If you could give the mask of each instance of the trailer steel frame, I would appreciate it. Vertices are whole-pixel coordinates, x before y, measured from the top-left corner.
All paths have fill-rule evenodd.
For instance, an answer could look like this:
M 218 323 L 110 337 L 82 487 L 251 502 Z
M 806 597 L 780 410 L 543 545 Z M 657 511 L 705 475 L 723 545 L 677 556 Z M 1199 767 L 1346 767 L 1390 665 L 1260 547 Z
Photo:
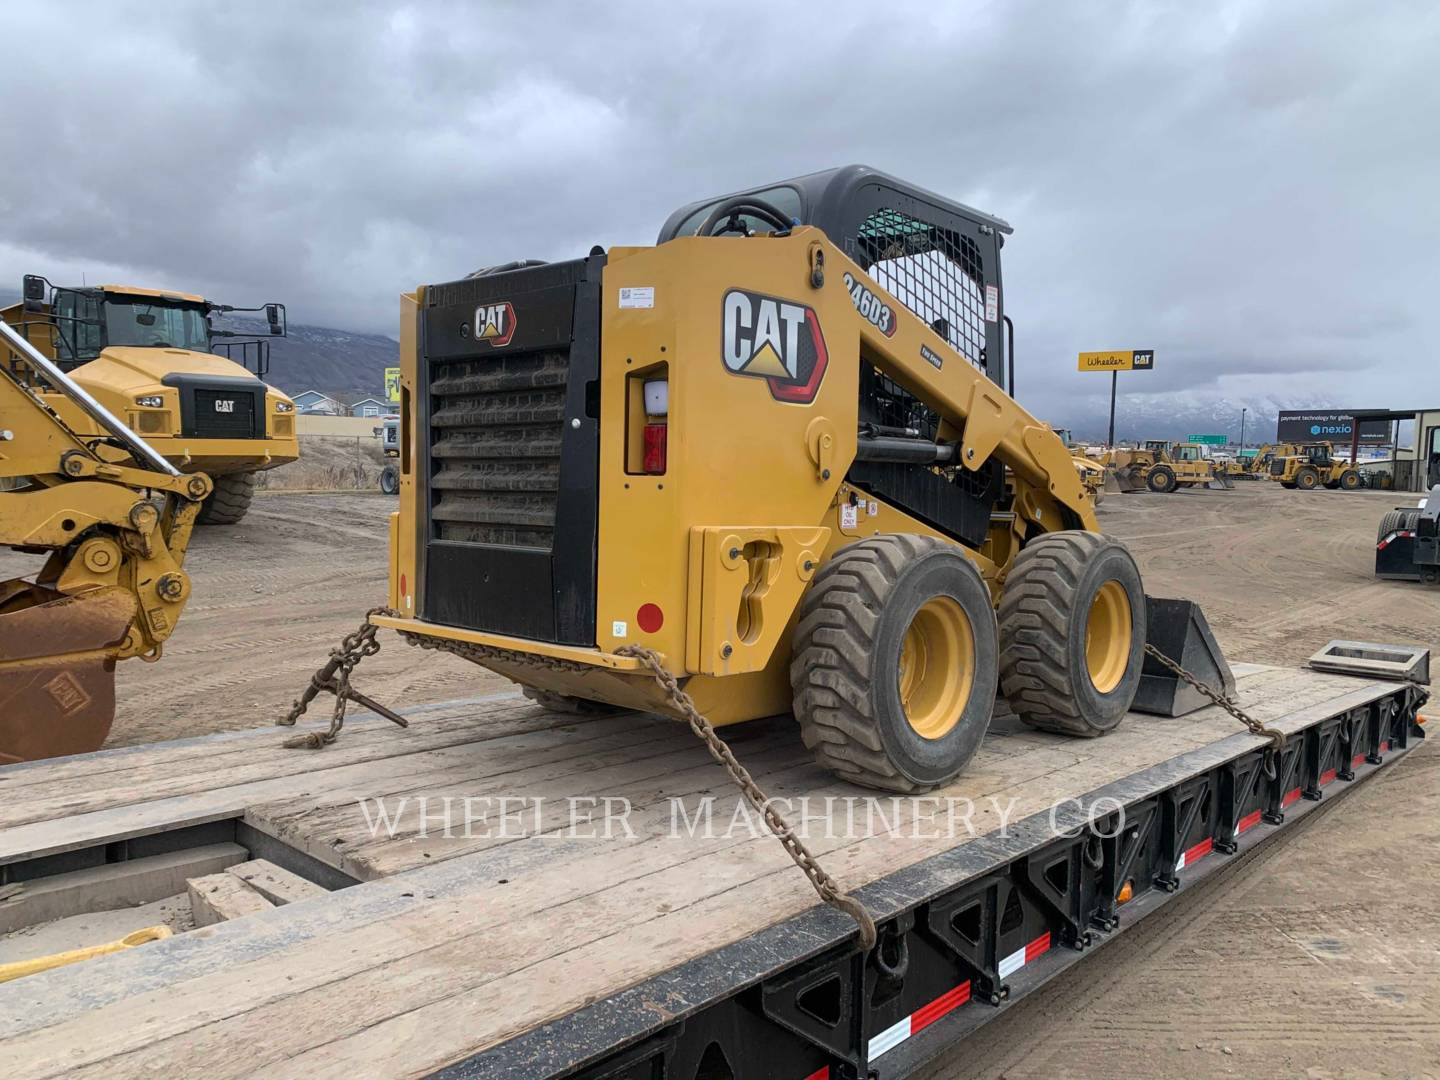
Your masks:
M 1061 812 L 1035 814 L 1003 834 L 991 834 L 879 879 L 856 892 L 880 924 L 880 942 L 868 957 L 858 951 L 848 919 L 820 906 L 431 1074 L 449 1080 L 491 1080 L 522 1075 L 602 1080 L 682 1080 L 729 1075 L 801 1080 L 892 1080 L 909 1074 L 1145 916 L 1225 866 L 1225 859 L 1269 841 L 1294 821 L 1392 763 L 1424 737 L 1416 715 L 1428 692 L 1412 684 L 1397 684 L 1393 691 L 1366 704 L 1315 720 L 1290 736 L 1277 754 L 1241 735 L 1178 756 L 1077 798 Z

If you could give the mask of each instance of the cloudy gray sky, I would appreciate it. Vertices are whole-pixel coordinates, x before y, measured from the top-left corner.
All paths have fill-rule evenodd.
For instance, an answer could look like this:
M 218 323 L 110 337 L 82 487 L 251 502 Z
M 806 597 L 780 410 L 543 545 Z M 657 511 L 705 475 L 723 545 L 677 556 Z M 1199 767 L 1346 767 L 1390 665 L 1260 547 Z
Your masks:
M 17 6 L 5 16 L 10 43 L 0 77 L 9 167 L 0 172 L 0 283 L 34 270 L 59 281 L 118 279 L 192 289 L 226 302 L 287 301 L 292 321 L 394 333 L 398 292 L 516 257 L 572 257 L 594 244 L 649 243 L 669 210 L 690 199 L 848 162 L 868 163 L 1007 218 L 1017 229 L 1005 248 L 1006 309 L 1019 325 L 1021 397 L 1042 412 L 1103 391 L 1104 377 L 1074 372 L 1079 348 L 1155 347 L 1156 371 L 1132 376 L 1157 392 L 1357 405 L 1440 404 L 1437 246 L 1440 242 L 1440 6 L 1431 2 L 1119 3 L 838 3 L 806 5 L 611 2 L 582 4 L 74 4 Z

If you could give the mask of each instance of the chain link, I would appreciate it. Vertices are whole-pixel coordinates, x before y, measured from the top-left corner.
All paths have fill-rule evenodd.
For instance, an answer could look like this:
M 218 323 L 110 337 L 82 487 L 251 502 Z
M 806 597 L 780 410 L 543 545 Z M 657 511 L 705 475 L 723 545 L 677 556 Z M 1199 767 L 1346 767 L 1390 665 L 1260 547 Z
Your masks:
M 399 616 L 399 612 L 384 606 L 370 609 L 358 628 L 344 638 L 339 646 L 331 651 L 330 658 L 311 678 L 309 685 L 294 702 L 288 714 L 277 721 L 277 726 L 293 726 L 320 692 L 325 691 L 335 694 L 335 702 L 330 725 L 326 732 L 310 732 L 290 737 L 282 743 L 285 748 L 319 749 L 335 741 L 343 725 L 348 701 L 354 701 L 403 727 L 408 727 L 408 721 L 355 690 L 350 684 L 351 674 L 361 660 L 379 652 L 380 644 L 376 636 L 379 628 L 370 621 L 373 615 Z
M 1144 652 L 1241 723 L 1254 735 L 1271 740 L 1273 752 L 1281 751 L 1286 741 L 1286 735 L 1277 729 L 1269 727 L 1249 715 L 1231 699 L 1207 686 L 1152 644 L 1147 643 Z
M 861 950 L 868 953 L 874 946 L 877 934 L 875 921 L 863 904 L 842 890 L 836 881 L 828 874 L 708 721 L 696 708 L 692 699 L 680 686 L 675 676 L 663 667 L 658 654 L 644 646 L 629 644 L 616 649 L 616 654 L 636 658 L 647 668 L 665 692 L 675 710 L 704 744 L 713 758 L 722 765 L 750 804 L 760 814 L 792 859 L 806 875 L 822 900 L 852 917 L 859 926 Z

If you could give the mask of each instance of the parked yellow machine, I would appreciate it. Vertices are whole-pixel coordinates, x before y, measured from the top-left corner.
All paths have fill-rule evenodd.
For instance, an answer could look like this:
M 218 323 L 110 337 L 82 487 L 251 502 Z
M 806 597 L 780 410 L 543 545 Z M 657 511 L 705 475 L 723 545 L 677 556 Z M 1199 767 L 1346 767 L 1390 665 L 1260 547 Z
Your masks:
M 299 456 L 294 404 L 287 395 L 262 381 L 269 365 L 269 337 L 286 334 L 284 306 L 276 303 L 245 309 L 212 303 L 197 295 L 130 286 L 56 287 L 37 275 L 26 275 L 22 302 L 0 311 L 1 317 L 182 472 L 206 472 L 215 486 L 199 517 L 201 524 L 229 524 L 242 519 L 251 501 L 257 472 L 291 462 Z M 119 460 L 125 453 L 106 445 L 107 434 L 66 395 L 44 385 L 35 387 L 78 436 L 96 443 L 101 456 Z M 240 311 L 265 312 L 269 335 L 242 335 L 214 328 L 211 316 Z M 14 352 L 0 345 L 0 363 L 14 361 Z
M 1350 463 L 1334 458 L 1332 443 L 1322 442 L 1282 448 L 1293 452 L 1272 454 L 1269 472 L 1270 478 L 1291 489 L 1310 490 L 1322 486 L 1333 489 L 1355 490 L 1365 486 L 1361 474 Z
M 1194 443 L 1170 443 L 1164 440 L 1147 440 L 1142 447 L 1130 449 L 1123 448 L 1110 451 L 1102 462 L 1112 469 L 1121 490 L 1128 492 L 1146 490 L 1158 493 L 1170 493 L 1180 488 L 1201 486 L 1228 489 L 1234 487 L 1228 475 L 1206 456 L 1204 446 Z
M 716 726 L 793 711 L 806 743 L 830 770 L 861 785 L 921 791 L 956 775 L 981 742 L 999 689 L 1026 724 L 1071 735 L 1100 735 L 1120 723 L 1139 686 L 1148 607 L 1135 563 L 1121 542 L 1099 534 L 1091 500 L 1062 441 L 985 374 L 1003 357 L 998 258 L 1006 223 L 869 169 L 853 166 L 692 205 L 671 215 L 656 247 L 622 247 L 553 265 L 525 264 L 418 289 L 401 301 L 400 509 L 391 518 L 390 604 L 398 613 L 371 616 L 421 646 L 451 651 L 518 681 L 550 708 L 599 703 L 675 715 L 675 705 L 633 649 L 650 649 Z

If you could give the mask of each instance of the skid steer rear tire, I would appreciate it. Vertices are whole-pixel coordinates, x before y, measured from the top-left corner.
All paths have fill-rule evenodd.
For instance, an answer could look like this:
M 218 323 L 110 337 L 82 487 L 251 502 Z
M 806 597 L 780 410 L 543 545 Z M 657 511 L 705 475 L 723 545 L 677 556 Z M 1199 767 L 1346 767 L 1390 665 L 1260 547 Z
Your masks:
M 926 791 L 956 776 L 981 744 L 993 711 L 998 680 L 996 624 L 989 592 L 977 568 L 958 546 L 940 539 L 908 534 L 882 534 L 845 546 L 820 569 L 803 600 L 794 639 L 790 674 L 795 714 L 805 743 L 821 764 L 844 779 L 866 787 L 905 793 Z
M 1149 490 L 1156 493 L 1169 493 L 1174 491 L 1178 485 L 1176 475 L 1172 469 L 1164 465 L 1155 465 L 1148 473 L 1146 479 L 1146 485 Z
M 397 495 L 400 487 L 400 479 L 397 466 L 392 462 L 387 462 L 382 469 L 379 479 L 379 486 L 382 493 L 388 495 Z
M 256 475 L 253 471 L 212 477 L 214 487 L 210 495 L 206 498 L 196 519 L 196 523 L 202 525 L 224 525 L 237 523 L 246 515 L 252 500 L 256 484 Z
M 1146 602 L 1138 568 L 1124 544 L 1110 537 L 1088 531 L 1061 531 L 1032 539 L 1016 557 L 1000 599 L 999 622 L 1001 690 L 1023 722 L 1040 730 L 1092 738 L 1116 728 L 1131 705 L 1140 681 L 1146 633 Z
M 521 688 L 524 696 L 547 711 L 554 713 L 583 717 L 608 715 L 621 711 L 618 706 L 543 690 L 526 686 Z
M 1353 469 L 1347 469 L 1342 472 L 1337 485 L 1343 490 L 1354 490 L 1359 489 L 1362 485 L 1362 478 L 1358 471 Z
M 1320 483 L 1320 477 L 1316 470 L 1307 466 L 1297 471 L 1294 483 L 1297 488 L 1303 490 L 1314 490 Z

